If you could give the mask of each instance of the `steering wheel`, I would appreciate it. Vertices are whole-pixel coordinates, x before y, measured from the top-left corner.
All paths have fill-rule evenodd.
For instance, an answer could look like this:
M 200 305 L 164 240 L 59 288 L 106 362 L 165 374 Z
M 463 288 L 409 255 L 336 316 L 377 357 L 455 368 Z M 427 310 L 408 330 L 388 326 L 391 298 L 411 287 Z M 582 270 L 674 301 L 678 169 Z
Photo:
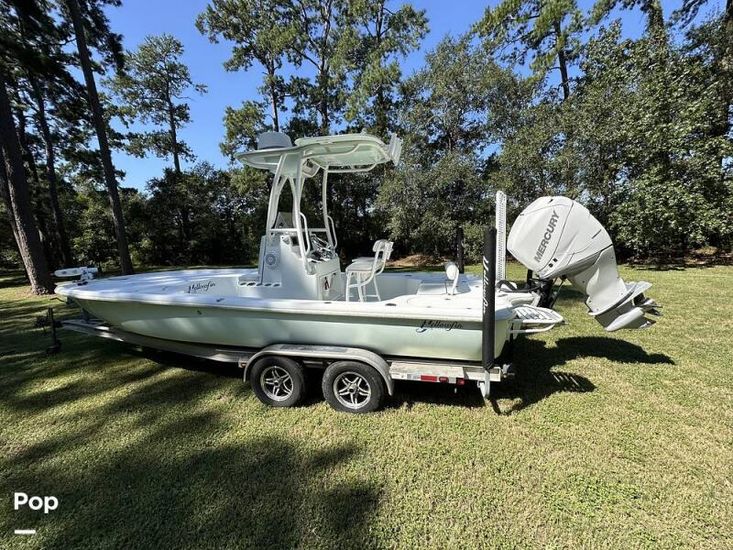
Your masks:
M 335 249 L 329 244 L 330 243 L 311 232 L 309 235 L 313 249 L 310 253 L 315 257 L 324 260 L 332 259 L 335 255 Z

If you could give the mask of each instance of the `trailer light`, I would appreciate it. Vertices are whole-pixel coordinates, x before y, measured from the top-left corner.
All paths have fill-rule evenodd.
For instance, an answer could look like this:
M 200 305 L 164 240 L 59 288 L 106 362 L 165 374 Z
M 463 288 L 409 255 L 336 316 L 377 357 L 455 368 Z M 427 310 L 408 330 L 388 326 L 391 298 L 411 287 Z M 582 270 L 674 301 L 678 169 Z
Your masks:
M 426 382 L 438 382 L 438 377 L 434 375 L 421 375 L 419 380 Z
M 457 378 L 456 381 L 456 385 L 462 386 L 465 385 L 465 379 L 461 378 Z
M 445 383 L 449 382 L 449 381 L 448 377 L 444 376 L 440 376 L 438 380 L 441 383 Z

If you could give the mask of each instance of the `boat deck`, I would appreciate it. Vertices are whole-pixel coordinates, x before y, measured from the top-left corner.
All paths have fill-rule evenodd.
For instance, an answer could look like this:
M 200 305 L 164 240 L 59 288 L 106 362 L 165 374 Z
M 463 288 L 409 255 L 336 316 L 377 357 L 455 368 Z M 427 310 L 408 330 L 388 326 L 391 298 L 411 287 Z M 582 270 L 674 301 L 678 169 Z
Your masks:
M 476 322 L 480 321 L 482 285 L 480 278 L 473 276 L 463 276 L 454 296 L 449 293 L 450 284 L 442 273 L 383 273 L 377 277 L 382 300 L 362 302 L 354 301 L 346 302 L 343 295 L 324 300 L 303 299 L 294 294 L 292 290 L 275 283 L 258 283 L 257 269 L 199 269 L 147 273 L 129 276 L 114 277 L 84 282 L 65 283 L 57 287 L 57 293 L 80 302 L 96 301 L 225 308 L 303 313 L 337 313 L 341 315 L 374 315 L 403 318 L 408 317 Z M 525 302 L 527 297 L 520 295 L 505 295 L 498 292 L 496 304 L 497 320 L 510 318 L 517 300 Z

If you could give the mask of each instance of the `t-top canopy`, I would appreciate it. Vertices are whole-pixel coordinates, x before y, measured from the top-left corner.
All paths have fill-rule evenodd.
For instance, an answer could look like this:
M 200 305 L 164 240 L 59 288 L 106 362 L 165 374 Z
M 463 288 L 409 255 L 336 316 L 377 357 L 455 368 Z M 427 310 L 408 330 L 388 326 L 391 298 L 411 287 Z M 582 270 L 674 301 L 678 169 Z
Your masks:
M 264 148 L 243 153 L 238 156 L 244 163 L 255 168 L 268 170 L 275 173 L 279 164 L 283 158 L 282 175 L 287 177 L 295 174 L 299 165 L 303 160 L 302 173 L 305 177 L 312 177 L 321 169 L 327 169 L 331 172 L 358 172 L 370 170 L 379 164 L 390 162 L 397 164 L 401 151 L 401 140 L 393 135 L 388 146 L 378 138 L 367 134 L 344 134 L 330 136 L 303 138 L 297 139 L 294 146 Z M 280 143 L 286 143 L 284 139 Z

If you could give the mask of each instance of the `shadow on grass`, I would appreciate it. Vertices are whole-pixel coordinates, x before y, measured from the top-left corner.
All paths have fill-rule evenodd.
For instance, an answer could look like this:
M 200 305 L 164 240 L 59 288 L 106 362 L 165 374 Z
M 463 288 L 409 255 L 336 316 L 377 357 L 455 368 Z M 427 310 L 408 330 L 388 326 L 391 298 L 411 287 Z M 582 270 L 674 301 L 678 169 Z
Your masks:
M 532 405 L 556 393 L 563 392 L 593 392 L 596 386 L 587 378 L 577 374 L 552 370 L 574 359 L 582 357 L 591 357 L 604 358 L 614 362 L 644 365 L 675 365 L 673 359 L 664 354 L 648 353 L 641 346 L 622 340 L 597 336 L 573 337 L 557 340 L 555 347 L 547 347 L 545 341 L 530 339 L 520 339 L 515 343 L 514 360 L 517 375 L 512 383 L 498 386 L 496 396 L 518 399 L 520 400 L 507 411 L 499 411 L 495 401 L 491 403 L 499 414 L 512 414 Z
M 582 357 L 600 357 L 614 362 L 646 365 L 675 364 L 669 356 L 662 354 L 650 354 L 638 345 L 609 337 L 566 337 L 557 341 L 555 346 L 548 348 L 543 340 L 521 339 L 515 342 L 513 361 L 517 374 L 513 381 L 495 385 L 492 389 L 493 396 L 520 400 L 507 413 L 516 412 L 559 392 L 591 392 L 596 388 L 591 381 L 581 375 L 555 370 L 572 360 Z M 160 367 L 203 376 L 196 376 L 197 383 L 179 390 L 192 398 L 215 386 L 225 379 L 235 380 L 241 385 L 242 372 L 237 365 L 204 360 L 172 353 L 138 348 L 114 342 L 102 342 L 99 347 L 80 352 L 70 348 L 67 353 L 74 353 L 78 362 L 98 364 L 105 369 L 104 364 L 122 355 L 147 359 L 155 363 L 158 368 L 141 365 L 130 367 L 126 365 L 112 367 L 111 375 L 95 384 L 94 391 L 101 393 L 132 383 L 143 382 L 161 372 Z M 387 403 L 388 408 L 411 407 L 417 402 L 466 407 L 480 407 L 486 404 L 473 384 L 463 387 L 448 385 L 400 381 L 396 383 L 395 394 Z M 86 397 L 90 391 L 89 385 L 77 380 L 44 392 L 25 395 L 22 390 L 27 375 L 5 376 L 5 404 L 28 414 Z M 156 382 L 148 385 L 146 392 L 138 392 L 126 402 L 126 406 L 144 406 L 148 402 L 157 404 L 170 398 L 165 387 Z M 311 371 L 308 382 L 308 397 L 301 406 L 308 407 L 323 399 L 320 387 L 321 371 Z M 46 380 L 63 377 L 76 368 L 73 363 L 65 363 L 43 374 Z M 237 390 L 246 399 L 254 398 L 249 383 Z M 19 359 L 18 363 L 32 365 L 34 355 L 27 355 Z
M 447 384 L 404 381 L 396 381 L 395 386 L 395 393 L 389 401 L 387 406 L 394 409 L 404 407 L 409 410 L 417 403 L 425 403 L 439 405 L 457 406 L 468 408 L 484 407 L 485 403 L 483 397 L 473 384 L 466 386 L 458 386 Z
M 9 327 L 15 330 L 25 328 L 31 328 L 36 316 L 42 316 L 46 314 L 48 306 L 42 303 L 33 303 L 25 305 L 20 305 L 25 303 L 22 299 L 14 302 L 4 302 L 0 303 L 0 314 L 3 324 L 9 324 L 10 319 L 19 319 L 27 316 L 30 323 L 22 324 L 20 327 L 16 326 Z
M 17 270 L 9 270 L 11 271 L 0 270 L 0 288 L 10 288 L 29 285 L 29 282 L 24 272 Z
M 185 368 L 186 370 L 209 374 L 227 378 L 241 379 L 243 374 L 242 369 L 233 363 L 226 363 L 208 360 L 170 352 L 157 350 L 150 348 L 142 348 L 125 345 L 127 354 L 147 359 L 154 362 L 163 367 L 176 368 Z
M 102 349 L 75 349 L 79 343 L 71 342 L 76 359 L 36 371 L 28 357 L 3 373 L 2 404 L 23 414 L 39 414 L 39 429 L 47 428 L 49 415 L 57 416 L 58 428 L 41 437 L 5 442 L 0 478 L 6 488 L 59 497 L 60 508 L 50 515 L 25 510 L 13 513 L 14 527 L 36 527 L 44 548 L 239 547 L 243 548 L 338 547 L 369 538 L 369 520 L 380 504 L 380 489 L 360 476 L 333 474 L 358 456 L 358 446 L 319 444 L 316 449 L 271 430 L 263 417 L 261 434 L 239 439 L 230 436 L 236 429 L 236 407 L 210 405 L 220 398 L 231 398 L 233 402 L 251 394 L 238 379 L 241 373 L 235 365 L 201 361 L 169 353 L 141 352 L 127 346 L 104 341 Z M 122 354 L 154 358 L 155 364 L 138 361 L 113 362 L 110 357 Z M 62 382 L 61 386 L 46 390 L 33 385 L 41 379 L 44 383 Z M 79 369 L 80 377 L 63 383 L 73 369 Z M 53 410 L 67 403 L 74 408 Z
M 583 293 L 569 286 L 564 286 L 560 289 L 557 301 L 560 305 L 564 302 L 585 302 L 586 297 Z
M 44 548 L 207 547 L 276 548 L 343 545 L 354 540 L 367 540 L 369 519 L 379 505 L 379 490 L 367 482 L 330 482 L 328 474 L 357 455 L 354 446 L 336 446 L 304 451 L 282 437 L 265 436 L 232 442 L 220 436 L 227 428 L 215 414 L 190 412 L 174 416 L 161 409 L 172 406 L 170 401 L 161 402 L 147 396 L 147 406 L 157 408 L 157 420 L 119 434 L 126 444 L 100 439 L 95 422 L 88 425 L 88 432 L 65 438 L 56 445 L 28 449 L 6 461 L 9 486 L 31 488 L 37 494 L 54 494 L 63 503 L 55 514 L 19 513 L 12 519 L 46 534 Z M 72 467 L 58 465 L 58 461 L 86 452 L 85 447 L 102 447 L 103 457 Z M 178 395 L 173 384 L 164 392 L 170 396 Z

